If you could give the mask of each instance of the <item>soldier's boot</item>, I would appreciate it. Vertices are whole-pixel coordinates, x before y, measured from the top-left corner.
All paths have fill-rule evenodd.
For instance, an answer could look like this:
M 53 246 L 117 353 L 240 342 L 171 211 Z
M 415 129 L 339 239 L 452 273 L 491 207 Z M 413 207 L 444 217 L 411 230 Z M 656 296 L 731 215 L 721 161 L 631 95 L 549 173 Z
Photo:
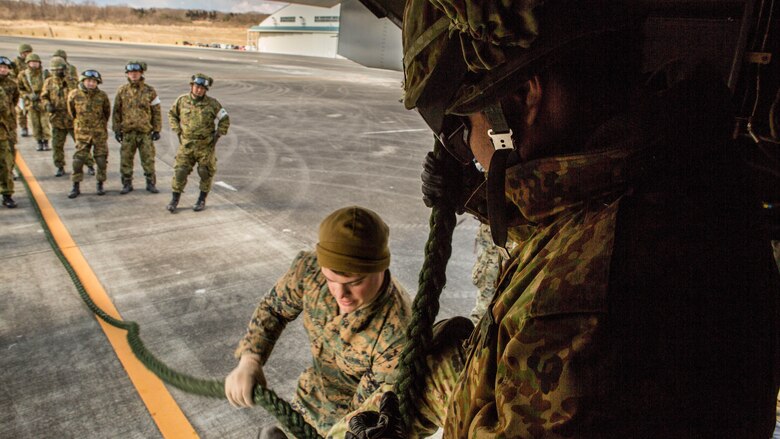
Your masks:
M 88 175 L 93 176 L 95 175 L 95 170 L 94 166 L 87 166 L 88 170 Z
M 74 199 L 75 198 L 80 195 L 80 183 L 78 182 L 74 182 L 72 188 L 71 192 L 68 194 L 68 198 Z
M 123 178 L 122 180 L 123 186 L 120 192 L 120 194 L 126 194 L 132 191 L 133 191 L 132 180 Z
M 105 195 L 104 186 L 103 182 L 102 181 L 98 181 L 96 184 L 96 194 L 99 195 Z
M 21 127 L 21 136 L 24 137 L 28 137 L 29 135 L 29 133 L 28 128 L 23 127 L 22 129 Z
M 51 149 L 49 145 L 49 141 L 47 140 L 43 140 L 43 146 L 45 151 L 50 151 Z
M 159 191 L 156 187 L 156 176 L 152 175 L 154 176 L 148 177 L 146 179 L 146 190 L 151 193 L 159 193 Z
M 193 207 L 193 210 L 197 212 L 201 211 L 205 209 L 206 199 L 208 193 L 206 192 L 201 191 L 198 199 Z
M 8 208 L 13 208 L 17 207 L 17 205 L 10 194 L 3 194 L 2 197 L 2 205 Z
M 179 192 L 172 192 L 172 198 L 168 205 L 167 204 L 166 208 L 170 213 L 175 213 L 180 199 L 181 193 Z
M 37 146 L 36 151 L 44 151 L 44 145 L 42 140 L 38 140 L 37 142 Z
M 56 173 L 55 172 L 55 177 L 59 177 L 63 176 L 65 172 L 63 167 L 58 167 Z

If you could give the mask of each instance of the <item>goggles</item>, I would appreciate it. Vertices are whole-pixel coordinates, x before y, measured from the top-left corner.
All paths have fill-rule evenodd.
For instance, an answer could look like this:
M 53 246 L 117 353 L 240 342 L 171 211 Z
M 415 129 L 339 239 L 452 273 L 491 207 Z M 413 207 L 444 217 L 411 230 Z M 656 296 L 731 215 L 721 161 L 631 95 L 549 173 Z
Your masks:
M 127 72 L 140 71 L 142 72 L 144 70 L 142 65 L 137 63 L 130 63 L 132 64 L 127 64 L 125 67 L 125 71 Z
M 192 79 L 192 83 L 198 85 L 208 88 L 210 84 L 209 83 L 208 79 L 198 76 L 199 77 L 195 77 Z
M 3 65 L 12 66 L 12 61 L 8 58 L 4 56 L 0 56 L 0 65 Z
M 95 70 L 87 70 L 82 73 L 84 77 L 97 79 L 101 79 L 101 76 L 99 72 Z

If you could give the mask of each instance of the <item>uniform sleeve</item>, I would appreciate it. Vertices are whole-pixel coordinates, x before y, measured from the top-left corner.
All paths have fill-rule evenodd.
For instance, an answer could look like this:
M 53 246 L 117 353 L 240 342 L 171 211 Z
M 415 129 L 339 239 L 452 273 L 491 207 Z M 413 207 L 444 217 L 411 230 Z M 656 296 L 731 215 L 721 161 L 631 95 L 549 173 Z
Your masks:
M 77 115 L 76 113 L 76 109 L 74 101 L 74 97 L 76 92 L 75 90 L 69 93 L 67 99 L 67 110 L 71 118 L 75 119 Z
M 116 133 L 122 131 L 122 92 L 121 94 L 122 89 L 120 88 L 117 92 L 114 101 L 113 105 L 112 118 L 112 131 Z
M 111 106 L 110 101 L 107 94 L 103 93 L 104 98 L 103 103 L 103 115 L 105 119 L 105 123 L 106 131 L 108 126 L 109 120 L 111 116 Z
M 17 84 L 13 89 L 13 90 L 12 98 L 14 106 L 15 104 L 16 106 L 20 98 L 20 94 L 19 89 Z
M 19 87 L 21 95 L 25 96 L 32 91 L 28 88 L 28 85 L 25 76 L 25 71 L 22 71 L 18 74 L 17 79 L 17 83 Z
M 42 89 L 40 99 L 41 97 L 41 102 L 44 108 L 49 104 L 51 103 L 50 96 L 50 81 L 47 79 L 44 83 Z
M 156 92 L 156 90 L 152 89 L 152 93 L 153 99 L 151 103 L 151 114 L 152 132 L 160 132 L 162 129 L 161 108 L 161 103 L 159 97 Z
M 217 113 L 217 117 L 218 123 L 217 127 L 219 135 L 222 136 L 227 135 L 230 124 L 230 118 L 227 112 L 227 110 L 222 107 L 220 103 L 215 100 L 219 109 Z
M 240 342 L 235 352 L 235 356 L 239 358 L 241 354 L 248 351 L 260 355 L 262 363 L 266 362 L 276 342 L 287 324 L 297 318 L 303 309 L 303 297 L 311 270 L 311 266 L 307 261 L 306 254 L 302 252 L 296 257 L 287 273 L 279 279 L 275 285 L 267 294 L 257 307 L 250 321 L 246 334 Z
M 181 130 L 179 112 L 179 104 L 181 97 L 175 101 L 168 114 L 170 127 L 173 132 L 177 134 L 181 134 Z

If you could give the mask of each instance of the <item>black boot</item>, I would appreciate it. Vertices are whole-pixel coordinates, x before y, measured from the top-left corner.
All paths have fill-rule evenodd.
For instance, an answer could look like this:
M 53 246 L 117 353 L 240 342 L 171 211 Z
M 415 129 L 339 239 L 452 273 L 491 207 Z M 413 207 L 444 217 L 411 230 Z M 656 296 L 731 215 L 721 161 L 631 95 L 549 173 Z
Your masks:
M 75 198 L 80 195 L 80 183 L 78 182 L 73 182 L 72 190 L 71 191 L 67 197 L 72 199 Z
M 59 177 L 63 176 L 65 172 L 63 167 L 58 167 L 56 173 L 55 172 L 55 177 Z
M 10 194 L 3 194 L 2 197 L 2 205 L 8 208 L 13 208 L 17 207 L 17 205 Z
M 168 205 L 166 207 L 167 210 L 172 213 L 175 213 L 177 207 L 180 199 L 181 193 L 177 192 L 173 192 L 172 194 L 172 198 Z
M 49 145 L 49 141 L 47 140 L 43 140 L 43 147 L 45 151 L 47 151 L 51 150 L 51 149 Z
M 21 136 L 24 137 L 29 137 L 29 132 L 27 128 L 21 128 Z
M 87 166 L 88 170 L 88 175 L 93 176 L 95 175 L 95 171 L 94 166 Z
M 153 176 L 151 177 L 147 177 L 146 180 L 146 190 L 151 193 L 159 193 L 159 191 L 156 187 L 156 178 L 157 177 Z
M 205 209 L 206 199 L 208 193 L 206 192 L 201 191 L 198 199 L 193 207 L 193 210 L 197 212 L 201 211 Z
M 36 151 L 44 151 L 44 144 L 42 140 L 38 140 L 37 142 L 37 146 Z
M 122 179 L 123 186 L 120 192 L 120 194 L 126 194 L 132 191 L 133 191 L 132 180 L 128 179 Z
M 99 195 L 105 195 L 104 186 L 102 181 L 98 181 L 96 184 L 96 194 Z

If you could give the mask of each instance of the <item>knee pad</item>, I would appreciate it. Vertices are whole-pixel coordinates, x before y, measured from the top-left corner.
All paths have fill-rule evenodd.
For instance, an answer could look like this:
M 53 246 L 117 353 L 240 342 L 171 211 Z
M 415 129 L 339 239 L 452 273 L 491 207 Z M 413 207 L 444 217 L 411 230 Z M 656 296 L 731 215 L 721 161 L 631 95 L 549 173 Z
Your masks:
M 94 159 L 99 168 L 105 168 L 107 165 L 107 157 L 105 156 L 95 156 Z
M 174 169 L 174 178 L 180 180 L 178 181 L 182 181 L 186 180 L 191 170 L 192 169 L 188 169 L 178 167 Z
M 198 173 L 201 179 L 204 180 L 208 179 L 212 176 L 210 168 L 207 166 L 200 166 L 199 164 L 198 169 Z

